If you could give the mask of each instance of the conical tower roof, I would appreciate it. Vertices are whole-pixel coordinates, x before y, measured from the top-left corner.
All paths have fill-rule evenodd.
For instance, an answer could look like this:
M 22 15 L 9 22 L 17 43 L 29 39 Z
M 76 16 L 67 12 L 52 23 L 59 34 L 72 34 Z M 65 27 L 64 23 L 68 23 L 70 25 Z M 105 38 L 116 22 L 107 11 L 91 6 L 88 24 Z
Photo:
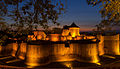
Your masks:
M 72 27 L 78 27 L 74 22 L 69 26 Z

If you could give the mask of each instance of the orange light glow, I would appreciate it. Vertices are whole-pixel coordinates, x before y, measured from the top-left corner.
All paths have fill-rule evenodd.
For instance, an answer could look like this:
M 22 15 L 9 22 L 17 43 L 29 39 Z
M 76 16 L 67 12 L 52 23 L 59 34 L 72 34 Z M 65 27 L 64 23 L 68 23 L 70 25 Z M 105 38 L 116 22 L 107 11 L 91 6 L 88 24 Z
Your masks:
M 42 40 L 42 36 L 41 35 L 37 35 L 37 40 Z
M 53 41 L 60 41 L 60 34 L 50 34 L 50 40 Z
M 67 36 L 67 40 L 72 40 L 72 37 L 71 36 Z
M 104 46 L 106 47 L 105 52 L 106 54 L 119 55 L 120 55 L 120 51 L 119 42 L 119 34 L 115 35 L 109 36 L 104 36 Z
M 79 31 L 80 28 L 72 27 L 70 28 L 69 28 L 71 36 L 73 37 L 78 36 L 80 36 Z
M 21 43 L 19 53 L 20 51 L 19 56 L 19 58 L 23 60 L 25 59 L 26 51 L 26 49 L 27 43 Z
M 36 40 L 35 36 L 33 35 L 28 35 L 28 39 L 31 40 Z
M 0 53 L 2 50 L 2 46 L 0 46 Z
M 47 38 L 46 36 L 45 40 L 49 40 L 48 36 Z
M 27 47 L 26 58 L 26 62 L 24 62 L 28 65 L 32 67 L 37 66 L 43 65 L 48 63 L 50 61 L 46 62 L 40 62 L 44 60 L 43 59 L 49 55 L 49 49 L 48 45 L 47 47 L 44 45 L 28 45 Z
M 61 37 L 61 41 L 66 41 L 67 40 L 66 37 L 62 36 L 64 37 Z
M 69 34 L 69 30 L 67 29 L 63 29 L 62 34 L 62 36 L 68 36 Z
M 74 33 L 72 33 L 72 37 L 75 37 L 77 35 Z
M 12 56 L 15 56 L 18 46 L 18 44 L 17 43 L 13 43 L 12 46 L 13 47 Z
M 70 62 L 65 62 L 62 64 L 71 69 L 72 69 L 72 63 Z
M 100 35 L 97 35 L 97 39 L 101 40 L 100 41 L 98 44 L 98 47 L 99 55 L 103 55 L 104 53 L 104 36 Z
M 86 36 L 88 40 L 89 39 L 95 39 L 95 36 Z
M 77 40 L 81 40 L 83 38 L 81 36 L 77 36 Z

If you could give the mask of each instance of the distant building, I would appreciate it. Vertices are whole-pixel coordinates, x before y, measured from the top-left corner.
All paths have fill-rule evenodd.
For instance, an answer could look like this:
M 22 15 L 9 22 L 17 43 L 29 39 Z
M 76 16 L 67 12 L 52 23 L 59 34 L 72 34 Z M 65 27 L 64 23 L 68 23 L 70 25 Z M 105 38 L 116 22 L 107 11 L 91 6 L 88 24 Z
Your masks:
M 80 32 L 79 34 L 80 27 L 78 27 L 74 22 L 69 26 L 66 25 L 63 27 L 62 36 L 72 36 L 73 37 L 80 36 Z
M 85 36 L 81 35 L 80 35 L 79 31 L 80 33 L 80 27 L 78 27 L 74 22 L 69 26 L 65 25 L 65 27 L 64 25 L 61 33 L 61 29 L 57 28 L 53 28 L 54 33 L 50 34 L 52 33 L 46 35 L 44 31 L 42 30 L 38 30 L 32 31 L 34 32 L 30 35 L 28 35 L 28 39 L 33 40 L 46 40 L 55 41 L 53 42 L 57 41 L 61 41 L 74 40 L 88 39 L 93 39 L 96 37 L 94 36 L 89 36 L 83 35 Z
M 28 35 L 28 39 L 33 40 L 45 40 L 47 35 L 43 32 L 45 31 L 37 30 L 32 32 L 34 33 L 32 35 Z

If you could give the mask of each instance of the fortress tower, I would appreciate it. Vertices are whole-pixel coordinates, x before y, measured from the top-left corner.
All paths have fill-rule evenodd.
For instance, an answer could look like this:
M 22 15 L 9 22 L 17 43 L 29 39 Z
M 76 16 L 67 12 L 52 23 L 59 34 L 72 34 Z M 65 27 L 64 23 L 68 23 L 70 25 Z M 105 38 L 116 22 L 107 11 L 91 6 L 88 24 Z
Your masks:
M 66 25 L 63 27 L 62 36 L 67 36 L 71 35 L 73 37 L 80 36 L 79 31 L 80 29 L 74 22 L 69 26 Z

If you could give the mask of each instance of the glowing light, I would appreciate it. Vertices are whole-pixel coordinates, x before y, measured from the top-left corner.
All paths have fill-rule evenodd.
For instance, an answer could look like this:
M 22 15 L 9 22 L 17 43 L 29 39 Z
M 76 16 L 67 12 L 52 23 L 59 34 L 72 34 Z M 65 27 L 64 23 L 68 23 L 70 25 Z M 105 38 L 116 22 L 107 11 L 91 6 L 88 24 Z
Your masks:
M 71 36 L 67 36 L 67 40 L 72 40 L 72 37 Z
M 119 42 L 119 34 L 111 36 L 104 36 L 104 46 L 106 47 L 105 52 L 106 54 L 119 55 L 120 55 Z
M 60 34 L 50 34 L 50 40 L 53 41 L 60 41 Z
M 63 66 L 64 65 L 68 68 L 72 69 L 72 62 L 63 62 Z
M 82 38 L 83 37 L 77 36 L 77 40 L 81 40 Z
M 95 36 L 86 36 L 88 40 L 89 39 L 95 39 Z
M 100 35 L 97 35 L 97 39 L 101 40 L 100 41 L 98 47 L 99 55 L 103 55 L 104 53 L 104 36 Z
M 71 36 L 73 37 L 80 36 L 79 31 L 80 28 L 72 27 L 70 28 L 69 28 Z
M 101 63 L 96 63 L 97 65 L 101 65 Z
M 42 40 L 42 36 L 41 35 L 37 35 L 37 40 Z
M 18 44 L 17 43 L 13 43 L 12 48 L 13 46 L 12 50 L 13 48 L 12 55 L 13 56 L 15 56 L 18 46 Z
M 26 49 L 27 43 L 21 43 L 20 48 L 20 52 L 19 50 L 20 54 L 19 52 L 19 58 L 23 60 L 25 59 Z
M 0 46 L 0 53 L 2 50 L 2 46 Z
M 28 39 L 32 40 L 36 40 L 35 36 L 33 35 L 28 35 Z
M 40 62 L 44 60 L 43 59 L 46 57 L 48 57 L 49 53 L 49 49 L 47 45 L 45 48 L 45 45 L 28 45 L 27 48 L 28 46 L 26 54 L 26 59 L 25 63 L 30 67 L 38 66 L 47 64 L 49 61 L 47 62 Z
M 75 37 L 77 35 L 74 33 L 72 33 L 72 37 Z
M 66 37 L 61 37 L 61 41 L 66 41 L 67 40 Z
M 38 35 L 38 31 L 34 31 L 34 34 L 35 36 Z
M 94 40 L 94 42 L 98 40 L 96 39 L 92 39 L 93 42 Z
M 68 36 L 69 34 L 69 30 L 67 29 L 63 29 L 62 34 L 62 36 Z
M 49 40 L 48 36 L 46 39 L 45 37 L 45 40 Z

